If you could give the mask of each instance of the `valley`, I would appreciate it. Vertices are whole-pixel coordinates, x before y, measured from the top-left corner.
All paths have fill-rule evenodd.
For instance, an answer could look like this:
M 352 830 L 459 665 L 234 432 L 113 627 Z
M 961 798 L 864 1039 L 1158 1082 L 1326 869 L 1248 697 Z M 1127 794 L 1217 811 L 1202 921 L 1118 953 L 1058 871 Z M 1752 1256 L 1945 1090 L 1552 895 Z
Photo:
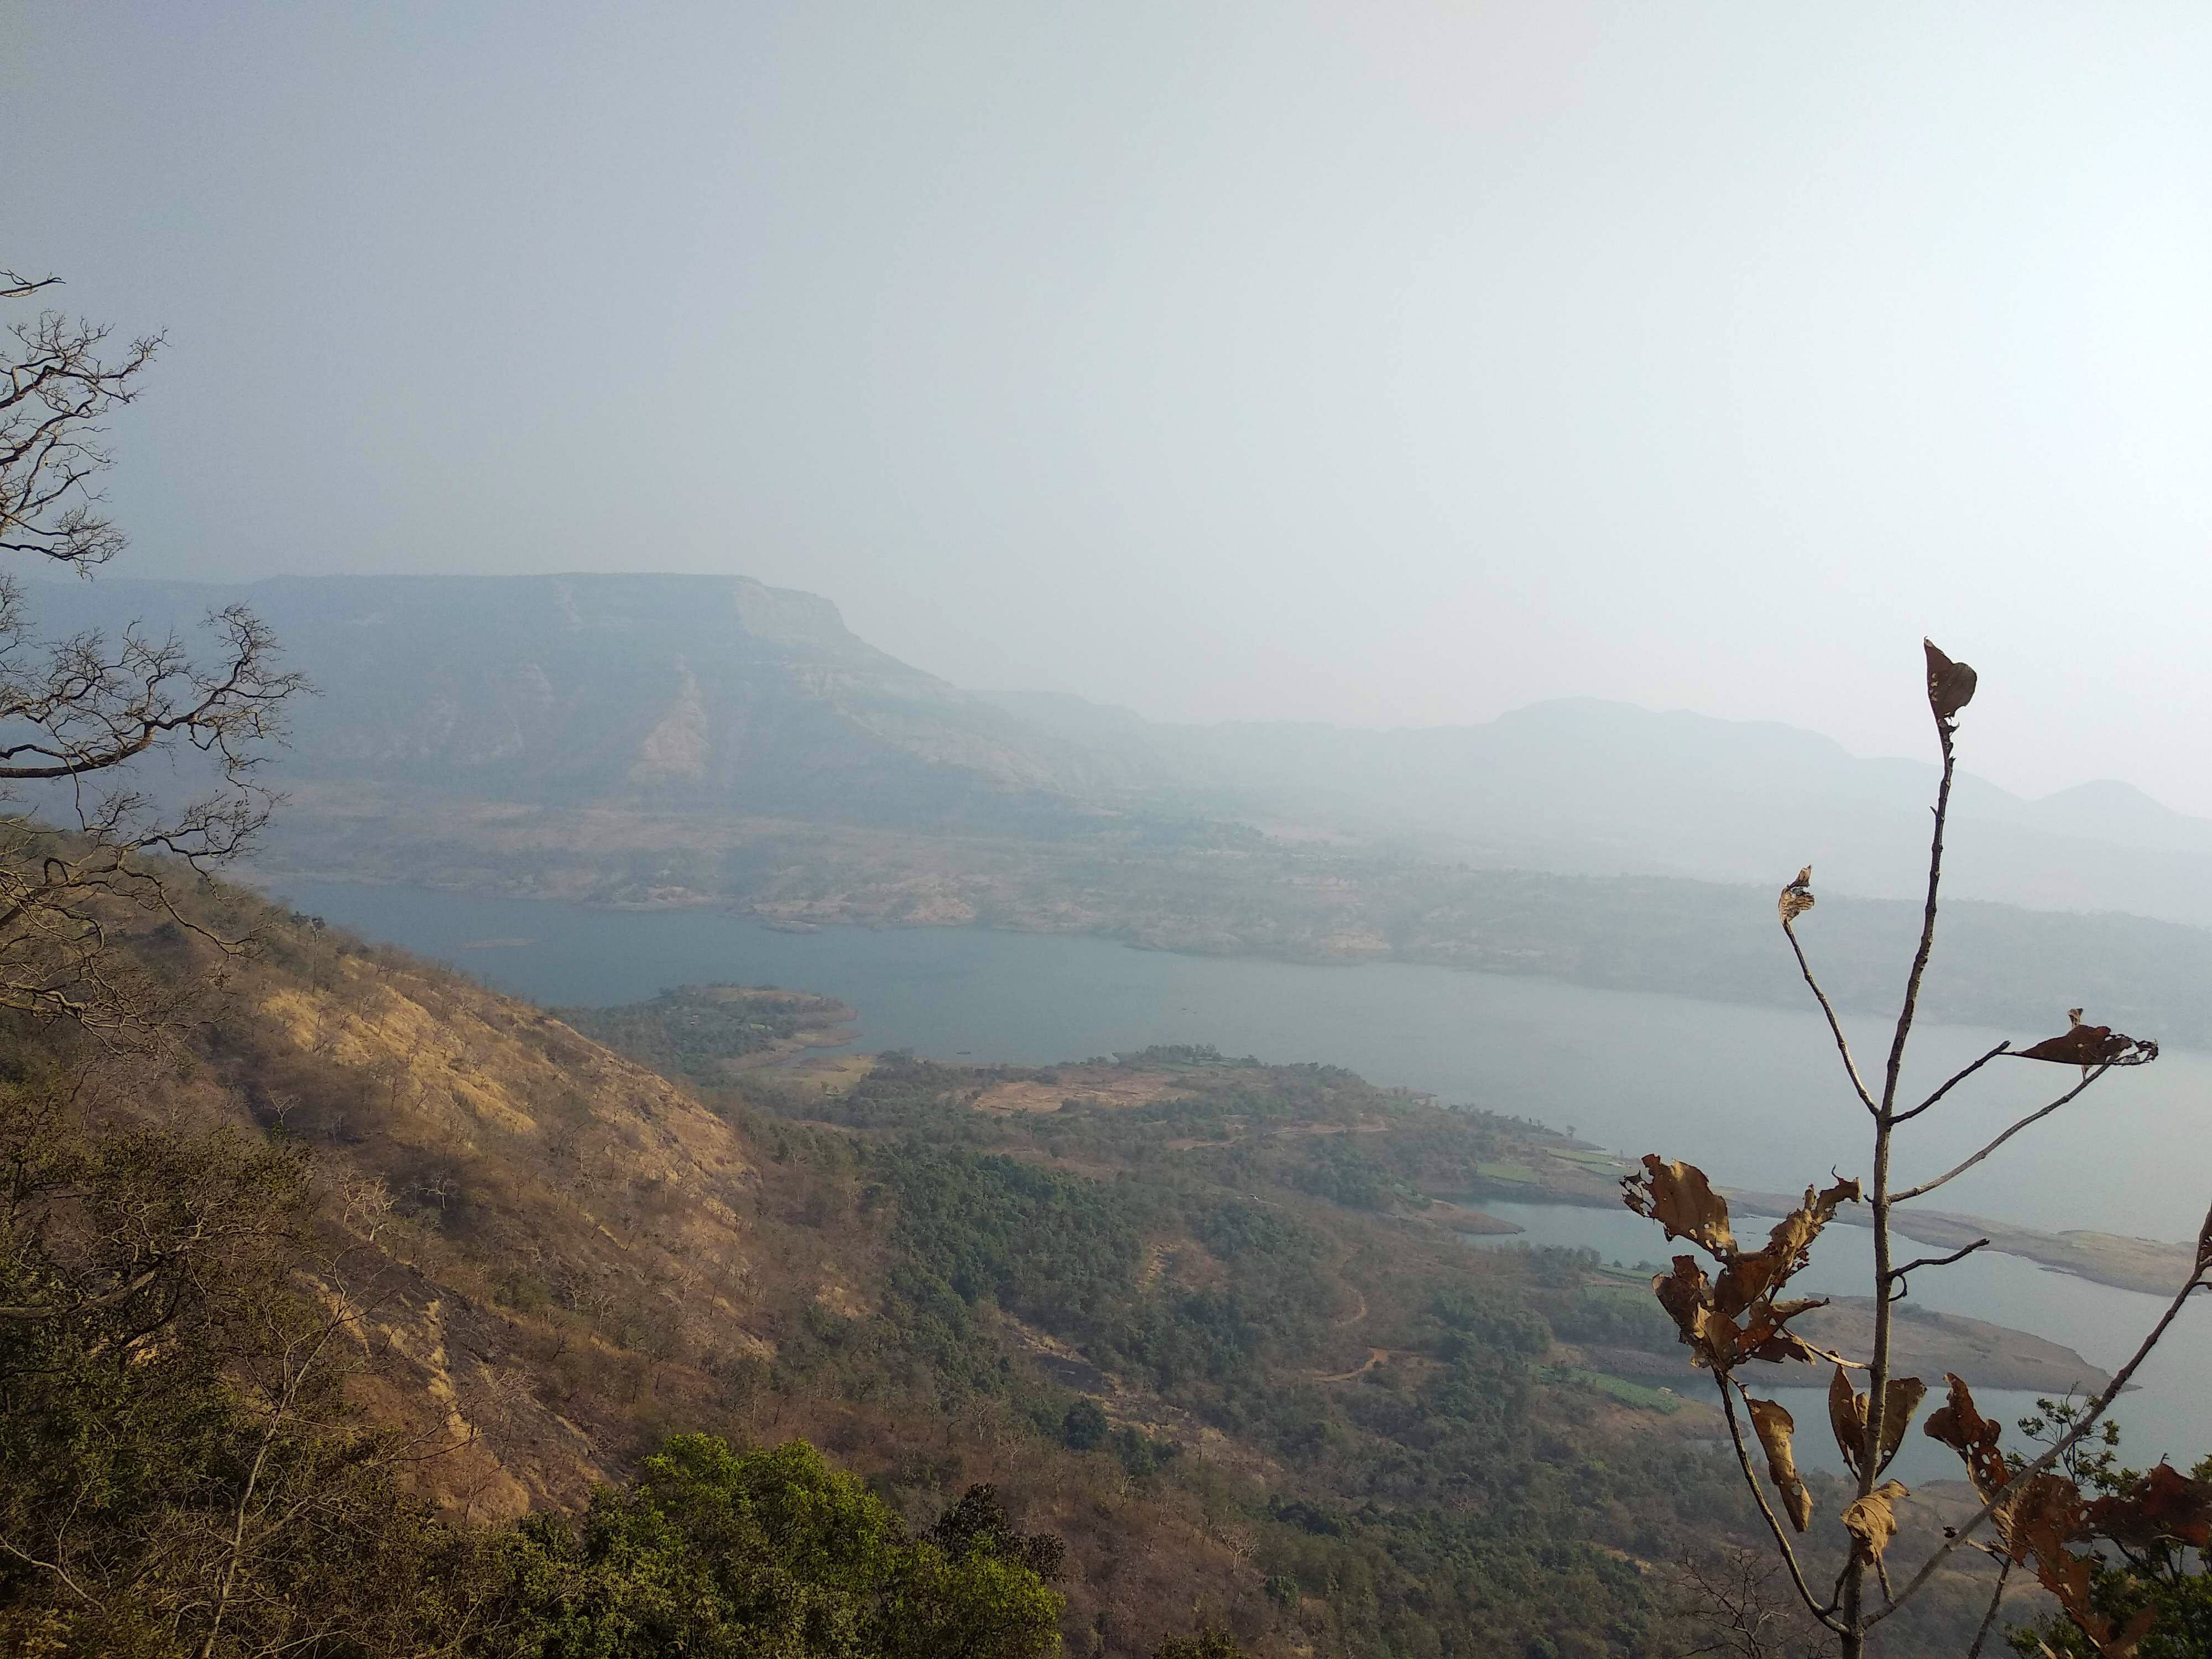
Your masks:
M 2212 606 L 2208 201 L 2212 15 L 2205 8 L 1375 6 L 167 6 L 135 0 L 0 17 L 12 132 L 0 372 L 0 1659 L 2212 1659 Z
M 16 1031 L 18 1048 L 84 1074 L 109 1111 L 258 1140 L 313 1160 L 319 1249 L 305 1282 L 365 1308 L 335 1375 L 357 1411 L 424 1449 L 399 1478 L 446 1527 L 492 1528 L 575 1506 L 678 1431 L 773 1446 L 802 1437 L 854 1473 L 917 1534 L 967 1489 L 989 1483 L 1017 1528 L 1063 1540 L 1058 1628 L 1069 1650 L 1142 1654 L 1196 1623 L 1225 1628 L 1254 1655 L 1361 1654 L 1476 1629 L 1573 1650 L 1663 1640 L 1669 1563 L 1685 1548 L 1752 1523 L 1699 1385 L 1644 1281 L 1583 1248 L 1471 1249 L 1484 1205 L 1528 1194 L 1534 1172 L 1564 1195 L 1601 1196 L 1615 1160 L 1559 1133 L 1317 1063 L 1267 1064 L 1189 1042 L 1045 1066 L 848 1055 L 836 1042 L 869 1013 L 842 999 L 764 987 L 702 987 L 554 1016 L 331 921 L 219 889 L 194 899 L 193 922 L 261 941 L 160 1073 L 122 1067 L 64 1030 Z M 1935 1321 L 1913 1355 L 2033 1387 L 2045 1377 L 2002 1333 Z M 175 976 L 202 948 L 143 924 L 116 943 Z M 1972 1613 L 1948 1579 L 1924 1625 L 1932 1655 Z M 537 934 L 471 930 L 500 953 Z M 768 935 L 799 949 L 833 936 Z
M 1822 1060 L 1828 1038 L 1775 949 L 1772 890 L 1607 861 L 1571 835 L 1530 862 L 1523 830 L 1455 839 L 1379 784 L 1357 813 L 1259 781 L 1204 744 L 1215 787 L 1162 756 L 1043 727 L 869 651 L 820 599 L 742 582 L 574 577 L 533 582 L 302 584 L 277 592 L 357 711 L 305 726 L 252 875 L 278 902 L 205 886 L 193 901 L 208 928 L 261 941 L 180 1061 L 129 1109 L 248 1137 L 313 1163 L 317 1225 L 348 1267 L 300 1266 L 302 1291 L 350 1306 L 359 1274 L 377 1288 L 338 1386 L 366 1424 L 437 1450 L 395 1480 L 440 1537 L 498 1560 L 546 1520 L 647 1502 L 643 1484 L 763 1470 L 748 1447 L 824 1460 L 802 1479 L 855 1481 L 924 1569 L 988 1513 L 1000 1560 L 1051 1566 L 1023 1583 L 1031 1639 L 1048 1615 L 1063 1651 L 1146 1654 L 1208 1629 L 1266 1658 L 1447 1650 L 1467 1632 L 1561 1655 L 1662 1646 L 1680 1559 L 1755 1534 L 1707 1388 L 1651 1294 L 1666 1242 L 1618 1202 L 1635 1153 L 1695 1159 L 1733 1187 L 1747 1228 L 1818 1171 L 1856 1161 L 1855 1109 Z M 2154 1150 L 2200 1134 L 2212 1088 L 2212 935 L 2179 922 L 1958 900 L 1906 1082 L 2045 1031 L 2068 996 L 2169 1043 L 2161 1062 L 2053 1121 L 2002 1170 L 1963 1176 L 1924 1231 L 1949 1246 L 1993 1243 L 1915 1291 L 1893 1352 L 1920 1374 L 1971 1373 L 2002 1414 L 2102 1384 L 2202 1207 L 2201 1170 Z M 1812 938 L 1846 1021 L 1883 1009 L 1914 908 L 1844 880 L 1822 896 Z M 2180 1327 L 2113 1413 L 2134 1443 L 2201 1444 L 2212 1332 Z M 1840 1215 L 1812 1255 L 1808 1340 L 1863 1347 L 1865 1231 Z M 2045 1085 L 2004 1063 L 1926 1126 L 1917 1156 L 1960 1157 Z M 1916 1439 L 1896 1466 L 1920 1489 L 1891 1559 L 1908 1572 L 1954 1498 L 1955 1459 Z M 1954 1648 L 1971 1620 L 1967 1574 L 1948 1571 L 1901 1659 Z M 1824 1517 L 1841 1511 L 1841 1454 L 1808 1433 L 1798 1456 Z M 162 981 L 202 947 L 134 922 L 135 970 Z M 1777 1407 L 1819 1421 L 1822 1385 L 1784 1370 L 1762 1382 Z M 108 1062 L 63 1036 L 49 1063 L 105 1076 Z
M 575 574 L 548 577 L 289 579 L 242 586 L 123 581 L 40 586 L 54 628 L 183 627 L 214 603 L 251 601 L 323 685 L 267 775 L 289 798 L 257 853 L 258 878 L 282 885 L 333 878 L 622 906 L 728 908 L 782 927 L 975 927 L 1104 938 L 1154 949 L 1299 962 L 1423 963 L 1794 1009 L 1802 989 L 1777 966 L 1771 896 L 1782 876 L 1809 859 L 1822 871 L 1816 945 L 1839 1006 L 1878 1012 L 1894 1002 L 1894 962 L 1912 935 L 1928 775 L 1920 763 L 1856 758 L 1814 732 L 1573 700 L 1522 708 L 1486 726 L 1388 732 L 1261 724 L 1175 728 L 1066 699 L 981 694 L 911 668 L 852 635 L 829 599 L 738 578 Z M 1960 785 L 1944 970 L 1928 988 L 1933 1012 L 1949 1022 L 2031 1027 L 2081 1003 L 2118 1028 L 2212 1048 L 2212 824 L 2108 784 L 2027 802 L 1970 776 Z

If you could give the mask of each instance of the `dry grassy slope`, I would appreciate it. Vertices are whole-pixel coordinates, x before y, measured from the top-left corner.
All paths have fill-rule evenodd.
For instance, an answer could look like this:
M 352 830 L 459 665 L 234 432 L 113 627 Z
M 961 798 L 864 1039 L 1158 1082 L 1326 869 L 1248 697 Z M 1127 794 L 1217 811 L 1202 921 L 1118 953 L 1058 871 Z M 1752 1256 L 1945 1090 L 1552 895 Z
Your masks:
M 130 1076 L 136 1109 L 176 1110 L 298 1136 L 316 1147 L 325 1184 L 322 1224 L 335 1259 L 325 1279 L 368 1304 L 352 1349 L 354 1395 L 368 1413 L 446 1450 L 416 1465 L 416 1480 L 458 1516 L 481 1522 L 579 1500 L 668 1431 L 704 1429 L 742 1439 L 811 1438 L 924 1523 L 971 1482 L 997 1484 L 1018 1525 L 1066 1538 L 1068 1651 L 1142 1654 L 1204 1620 L 1222 1619 L 1268 1659 L 1340 1650 L 1337 1611 L 1310 1596 L 1280 1607 L 1266 1595 L 1261 1516 L 1269 1493 L 1362 1490 L 1358 1470 L 1328 1461 L 1300 1475 L 1124 1380 L 1100 1374 L 1066 1345 L 981 1309 L 979 1337 L 1100 1398 L 1111 1420 L 1168 1434 L 1186 1448 L 1172 1480 L 1133 1482 L 1107 1454 L 1078 1455 L 1041 1437 L 1001 1401 L 969 1396 L 948 1407 L 878 1365 L 870 1387 L 847 1389 L 833 1364 L 800 1388 L 769 1386 L 763 1358 L 809 1328 L 818 1355 L 824 1323 L 849 1328 L 863 1346 L 884 1294 L 885 1206 L 867 1204 L 842 1134 L 717 1113 L 684 1089 L 602 1048 L 566 1024 L 434 966 L 293 923 L 237 895 L 217 896 L 218 926 L 258 927 L 268 948 L 237 969 L 221 1012 L 173 1062 Z M 1401 1218 L 1359 1216 L 1284 1190 L 1276 1199 L 1326 1234 L 1346 1293 L 1341 1316 L 1285 1385 L 1358 1390 L 1384 1372 L 1402 1389 L 1427 1373 L 1401 1335 L 1435 1285 L 1469 1265 L 1446 1234 Z M 1201 1285 L 1221 1267 L 1194 1238 L 1162 1238 L 1146 1267 L 1161 1282 Z M 1321 1079 L 1311 1111 L 1358 1127 L 1370 1090 Z M 1678 1419 L 1631 1425 L 1613 1413 L 1582 1430 L 1633 1437 L 1686 1431 Z M 1005 1098 L 981 1116 L 1010 1127 L 1048 1121 Z M 196 947 L 145 939 L 174 971 Z M 1115 1078 L 1066 1079 L 1109 1099 Z M 1302 1122 L 1252 1141 L 1298 1142 Z M 1183 1083 L 1234 1087 L 1229 1074 Z M 1028 1154 L 1070 1167 L 1040 1145 Z
M 479 1522 L 582 1500 L 594 1483 L 622 1476 L 662 1433 L 701 1429 L 744 1439 L 811 1438 L 924 1522 L 972 1482 L 996 1483 L 1020 1525 L 1060 1532 L 1070 1544 L 1066 1628 L 1073 1651 L 1087 1651 L 1110 1631 L 1113 1650 L 1146 1651 L 1204 1607 L 1218 1614 L 1265 1603 L 1242 1512 L 1268 1478 L 1194 1425 L 1198 1478 L 1182 1486 L 1139 1492 L 1107 1464 L 1042 1443 L 998 1401 L 971 1399 L 951 1412 L 766 1387 L 766 1364 L 787 1334 L 827 1315 L 863 1329 L 881 1300 L 884 1213 L 865 1210 L 854 1170 L 777 1154 L 786 1130 L 769 1122 L 755 1137 L 676 1085 L 601 1048 L 558 1020 L 405 954 L 303 927 L 228 892 L 212 920 L 234 932 L 253 925 L 267 948 L 236 969 L 217 1015 L 175 1062 L 131 1073 L 133 1106 L 296 1135 L 315 1147 L 324 1188 L 321 1225 L 336 1260 L 328 1278 L 370 1305 L 351 1352 L 353 1395 L 370 1416 L 447 1449 L 414 1466 L 416 1484 L 458 1516 Z M 1153 1420 L 1154 1402 L 1130 1398 L 1116 1420 Z
M 282 950 L 246 971 L 216 1070 L 241 1104 L 324 1144 L 331 1221 L 352 1249 L 340 1272 L 372 1287 L 371 1350 L 360 1388 L 377 1412 L 474 1443 L 463 1453 L 424 1467 L 431 1484 L 483 1516 L 578 1498 L 629 1452 L 638 1419 L 713 1391 L 701 1359 L 769 1346 L 748 1328 L 760 1322 L 757 1164 L 735 1129 L 673 1085 L 609 1053 L 544 1014 L 424 965 L 309 945 L 297 963 Z

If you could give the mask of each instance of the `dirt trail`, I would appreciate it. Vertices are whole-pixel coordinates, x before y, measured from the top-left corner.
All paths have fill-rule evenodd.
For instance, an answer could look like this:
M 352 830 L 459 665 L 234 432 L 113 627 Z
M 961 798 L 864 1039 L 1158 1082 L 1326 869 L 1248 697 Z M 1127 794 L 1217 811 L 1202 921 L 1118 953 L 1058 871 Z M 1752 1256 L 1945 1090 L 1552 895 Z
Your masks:
M 1353 1380 L 1370 1370 L 1388 1358 L 1389 1351 L 1384 1348 L 1376 1347 L 1370 1349 L 1369 1357 L 1362 1364 L 1349 1370 L 1334 1374 L 1316 1374 L 1314 1380 L 1322 1382 L 1336 1382 Z
M 1364 1294 L 1357 1286 L 1343 1277 L 1340 1270 L 1339 1279 L 1352 1293 L 1357 1304 L 1353 1311 L 1334 1322 L 1339 1328 L 1347 1328 L 1360 1323 L 1367 1317 L 1368 1309 Z

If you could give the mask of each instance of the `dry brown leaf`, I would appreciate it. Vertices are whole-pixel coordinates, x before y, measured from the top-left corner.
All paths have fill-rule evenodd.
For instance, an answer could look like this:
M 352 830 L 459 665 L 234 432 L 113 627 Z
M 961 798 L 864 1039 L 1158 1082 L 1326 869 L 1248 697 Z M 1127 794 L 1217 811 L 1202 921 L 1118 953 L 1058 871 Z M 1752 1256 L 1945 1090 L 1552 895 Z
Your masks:
M 2130 1659 L 2153 1626 L 2148 1609 L 2139 1613 L 2125 1627 L 2116 1632 L 2110 1620 L 2091 1604 L 2094 1558 L 2069 1550 L 2069 1542 L 2089 1534 L 2090 1523 L 2077 1487 L 2069 1480 L 2045 1474 L 2018 1483 L 1993 1512 L 2001 1537 L 2015 1561 L 2033 1559 L 2038 1581 L 2057 1599 L 2064 1611 L 2106 1659 Z
M 1769 1297 L 1807 1263 L 1810 1245 L 1844 1201 L 1857 1201 L 1861 1194 L 1858 1182 L 1846 1179 L 1820 1192 L 1808 1186 L 1801 1206 L 1771 1229 L 1768 1243 L 1759 1251 L 1739 1254 L 1723 1271 L 1716 1287 L 1715 1306 L 1724 1314 L 1733 1317 L 1763 1297 Z
M 1860 1197 L 1856 1181 L 1841 1181 L 1822 1191 L 1808 1187 L 1798 1210 L 1776 1224 L 1765 1246 L 1757 1252 L 1741 1252 L 1729 1228 L 1727 1205 L 1711 1191 L 1702 1171 L 1686 1164 L 1668 1164 L 1654 1154 L 1644 1157 L 1645 1173 L 1623 1181 L 1625 1203 L 1638 1212 L 1660 1220 L 1670 1237 L 1690 1237 L 1724 1263 L 1717 1284 L 1710 1281 L 1693 1257 L 1677 1256 L 1673 1273 L 1655 1277 L 1653 1289 L 1699 1365 L 1726 1374 L 1742 1358 L 1781 1362 L 1839 1358 L 1807 1343 L 1785 1328 L 1786 1320 L 1826 1302 L 1818 1298 L 1777 1302 L 1775 1293 L 1805 1264 L 1809 1244 L 1841 1204 Z
M 1812 867 L 1808 865 L 1802 868 L 1795 879 L 1782 889 L 1778 902 L 1778 912 L 1785 927 L 1797 916 L 1814 907 L 1815 898 L 1810 889 Z
M 2015 1051 L 2021 1058 L 2088 1066 L 2115 1061 L 2133 1045 L 2132 1039 L 2104 1025 L 2077 1024 L 2063 1035 L 2043 1040 L 2026 1048 Z
M 1756 1317 L 1737 1339 L 1736 1347 L 1743 1358 L 1768 1361 L 1811 1363 L 1823 1358 L 1841 1363 L 1838 1356 L 1811 1345 L 1784 1328 L 1772 1317 Z
M 1948 1389 L 1948 1403 L 1929 1415 L 1923 1432 L 1957 1451 L 1966 1463 L 1971 1482 L 1985 1500 L 2002 1489 L 2011 1478 L 1998 1445 L 2002 1432 L 2001 1425 L 1978 1414 L 1967 1385 L 1955 1374 L 1946 1374 Z
M 1684 1254 L 1673 1258 L 1673 1273 L 1654 1276 L 1652 1285 L 1656 1297 L 1677 1326 L 1680 1340 L 1692 1349 L 1693 1361 L 1699 1365 L 1711 1364 L 1712 1358 L 1709 1331 L 1711 1315 L 1709 1280 L 1694 1256 Z
M 1623 1179 L 1624 1200 L 1632 1210 L 1660 1222 L 1668 1238 L 1688 1237 L 1720 1260 L 1732 1259 L 1736 1249 L 1729 1224 L 1726 1202 L 1712 1191 L 1703 1170 L 1686 1163 L 1662 1160 L 1656 1154 L 1646 1154 L 1642 1160 L 1645 1174 Z
M 1960 710 L 1971 702 L 1976 690 L 1977 676 L 1971 665 L 1953 660 L 1929 641 L 1923 640 L 1928 679 L 1928 695 L 1932 711 L 1938 721 L 1948 727 Z
M 1831 1425 L 1838 1446 L 1854 1475 L 1862 1471 L 1871 1395 L 1856 1393 L 1840 1365 L 1832 1377 L 1827 1398 Z M 1927 1392 L 1924 1383 L 1916 1377 L 1892 1378 L 1886 1387 L 1882 1437 L 1875 1472 L 1878 1475 L 1893 1460 L 1914 1413 Z
M 2000 1537 L 2015 1561 L 2025 1561 L 2037 1548 L 2058 1551 L 2084 1530 L 2084 1512 L 2078 1488 L 2072 1480 L 2047 1472 L 2009 1483 L 1991 1513 Z
M 2132 1491 L 2093 1501 L 2085 1510 L 2085 1523 L 2097 1534 L 2141 1548 L 2170 1539 L 2204 1550 L 2212 1547 L 2212 1482 L 2196 1481 L 2160 1462 Z
M 1885 1389 L 1882 1436 L 1876 1473 L 1881 1474 L 1894 1458 L 1913 1416 L 1927 1393 L 1926 1385 L 1917 1377 L 1891 1378 Z
M 1858 1410 L 1862 1403 L 1844 1369 L 1839 1364 L 1833 1371 L 1828 1389 L 1826 1401 L 1832 1434 L 1849 1468 L 1855 1474 L 1859 1465 L 1859 1451 L 1863 1443 L 1863 1419 Z
M 1842 1522 L 1853 1539 L 1855 1555 L 1869 1565 L 1879 1560 L 1896 1530 L 1894 1504 L 1909 1494 L 1909 1488 L 1893 1480 L 1886 1481 L 1869 1494 L 1855 1501 L 1843 1513 Z
M 1753 1426 L 1767 1457 L 1770 1478 L 1781 1495 L 1796 1530 L 1802 1534 L 1808 1525 L 1813 1510 L 1813 1498 L 1795 1467 L 1792 1443 L 1794 1421 L 1790 1412 L 1778 1402 L 1745 1397 Z
M 2098 1639 L 2104 1659 L 2131 1659 L 2156 1623 L 2155 1608 L 2145 1607 L 2138 1611 L 2118 1636 Z
M 1806 1297 L 1769 1302 L 1760 1308 L 1753 1322 L 1755 1327 L 1779 1328 L 1785 1322 L 1808 1311 L 1829 1305 L 1828 1297 Z

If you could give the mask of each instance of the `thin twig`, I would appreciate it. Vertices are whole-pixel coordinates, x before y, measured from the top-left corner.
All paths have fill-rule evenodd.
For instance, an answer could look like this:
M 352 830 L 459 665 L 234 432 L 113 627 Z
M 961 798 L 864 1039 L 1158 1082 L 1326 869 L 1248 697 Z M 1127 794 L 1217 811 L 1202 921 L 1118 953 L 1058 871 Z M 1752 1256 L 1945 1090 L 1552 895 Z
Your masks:
M 2008 1554 L 2002 1559 L 2000 1569 L 1990 1603 L 1965 1659 L 1978 1659 L 1987 1638 L 1994 1626 L 2007 1586 L 2009 1574 L 2013 1563 Z
M 1853 1086 L 1865 1108 L 1871 1113 L 1876 1110 L 1875 1103 L 1861 1077 L 1834 1009 L 1810 969 L 1791 921 L 1785 918 L 1781 923 L 1803 976 L 1826 1018 L 1839 1054 Z
M 86 1603 L 96 1608 L 103 1607 L 103 1604 L 76 1582 L 58 1562 L 49 1562 L 39 1559 L 4 1539 L 0 1539 L 0 1551 L 14 1557 L 29 1565 L 53 1574 L 65 1587 Z
M 1911 1121 L 1936 1104 L 1953 1088 L 1994 1059 L 2010 1051 L 2009 1039 L 2001 1042 L 1994 1048 L 1954 1074 L 1918 1105 L 1893 1116 L 1893 1121 L 1898 1123 Z
M 2008 1139 L 2075 1098 L 2110 1070 L 2109 1061 L 2094 1068 L 2080 1084 L 2050 1103 L 2014 1123 L 1971 1157 L 1943 1174 L 1917 1186 L 1891 1196 L 1891 1203 L 1903 1202 L 1933 1191 L 1990 1156 Z
M 1923 1257 L 1899 1267 L 1891 1268 L 1886 1277 L 1888 1282 L 1897 1286 L 1892 1300 L 1901 1300 L 1907 1291 L 1907 1274 L 1919 1268 L 1939 1267 L 1953 1264 L 1975 1251 L 1989 1245 L 1991 1241 L 1984 1237 L 1949 1255 L 1940 1257 Z
M 2086 1435 L 2108 1409 L 2165 1334 L 2191 1293 L 2206 1285 L 2200 1268 L 2174 1297 L 2164 1314 L 2133 1355 L 2088 1407 L 2075 1425 L 2037 1459 L 2014 1474 L 2004 1486 L 1988 1497 L 1980 1510 L 1966 1522 L 1952 1529 L 1950 1538 L 1925 1561 L 1893 1606 L 1870 1617 L 1869 1626 L 1884 1617 L 1912 1596 L 1933 1575 L 1942 1561 L 2008 1498 L 2023 1488 L 2021 1484 L 2047 1470 Z
M 1759 1482 L 1749 1459 L 1730 1392 L 1730 1379 L 1724 1374 L 1715 1375 L 1723 1401 L 1724 1413 L 1739 1464 L 1754 1499 L 1773 1536 L 1796 1588 L 1808 1609 L 1827 1628 L 1842 1634 L 1844 1628 L 1832 1616 L 1832 1606 L 1825 1608 L 1814 1601 L 1794 1551 Z
M 1892 1113 L 1906 1045 L 1916 1015 L 1917 998 L 1931 952 L 1937 914 L 1945 828 L 1955 764 L 1952 734 L 1940 717 L 1937 725 L 1943 763 L 1936 800 L 1922 927 L 1887 1061 L 1880 1110 L 1886 1114 Z

